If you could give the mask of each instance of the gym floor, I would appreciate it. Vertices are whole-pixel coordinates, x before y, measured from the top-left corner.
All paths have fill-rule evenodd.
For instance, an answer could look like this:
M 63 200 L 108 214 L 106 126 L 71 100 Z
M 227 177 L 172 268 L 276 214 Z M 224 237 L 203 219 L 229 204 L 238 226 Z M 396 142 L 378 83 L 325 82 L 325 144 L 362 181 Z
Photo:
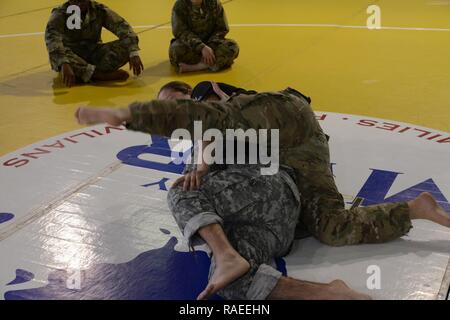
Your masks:
M 448 104 L 450 100 L 450 43 L 448 39 L 450 32 L 450 0 L 416 0 L 376 1 L 350 0 L 337 1 L 329 0 L 312 1 L 232 0 L 224 3 L 231 29 L 229 37 L 237 40 L 241 47 L 241 54 L 232 69 L 215 74 L 198 74 L 178 76 L 170 66 L 168 59 L 168 46 L 171 38 L 170 21 L 172 1 L 163 0 L 103 1 L 126 18 L 140 34 L 141 55 L 146 68 L 144 74 L 123 84 L 101 84 L 64 89 L 57 74 L 50 70 L 43 34 L 51 8 L 62 2 L 55 0 L 40 0 L 28 1 L 2 0 L 0 4 L 0 104 L 3 108 L 0 123 L 0 156 L 40 140 L 78 128 L 73 118 L 74 112 L 79 105 L 117 107 L 126 105 L 135 100 L 147 100 L 153 98 L 162 84 L 174 79 L 182 80 L 193 84 L 206 79 L 231 83 L 243 87 L 263 91 L 283 89 L 287 86 L 295 87 L 312 97 L 315 110 L 365 115 L 411 123 L 448 132 L 450 128 L 450 114 Z M 381 7 L 382 30 L 369 30 L 365 28 L 368 15 L 365 10 L 372 3 Z M 112 35 L 105 35 L 104 41 L 112 39 Z
M 179 79 L 193 85 L 204 80 L 223 82 L 258 91 L 275 91 L 290 86 L 313 98 L 312 106 L 318 112 L 376 118 L 393 123 L 401 122 L 435 131 L 442 137 L 450 132 L 450 18 L 450 0 L 444 0 L 311 0 L 307 1 L 291 0 L 223 0 L 231 30 L 228 37 L 237 40 L 241 49 L 240 55 L 231 69 L 217 73 L 180 75 L 169 65 L 168 48 L 172 36 L 170 27 L 171 9 L 174 1 L 160 0 L 106 0 L 100 1 L 125 17 L 139 35 L 142 59 L 146 69 L 140 77 L 131 77 L 126 83 L 100 83 L 64 88 L 58 74 L 50 69 L 44 41 L 44 30 L 52 8 L 64 2 L 56 0 L 0 0 L 0 87 L 0 158 L 7 160 L 22 149 L 48 139 L 84 129 L 74 121 L 74 112 L 80 106 L 103 107 L 124 107 L 132 102 L 152 99 L 164 83 Z M 18 220 L 0 230 L 0 255 L 5 252 L 15 258 L 0 267 L 0 285 L 14 277 L 10 270 L 15 270 L 17 283 L 30 276 L 15 262 L 26 261 L 33 265 L 46 265 L 52 269 L 68 268 L 80 249 L 61 242 L 46 223 L 55 223 L 55 210 L 66 213 L 85 203 L 87 207 L 75 213 L 84 219 L 89 208 L 99 208 L 105 203 L 118 201 L 123 188 L 130 188 L 122 179 L 135 178 L 140 174 L 121 170 L 123 176 L 112 179 L 120 185 L 91 188 L 96 181 L 88 178 L 94 176 L 106 183 L 105 163 L 97 163 L 97 150 L 92 146 L 90 159 L 92 167 L 85 166 L 86 174 L 76 166 L 82 162 L 66 162 L 70 170 L 79 172 L 83 178 L 67 177 L 58 171 L 49 179 L 28 181 L 25 174 L 17 178 L 9 172 L 10 168 L 2 168 L 1 184 L 13 183 L 1 189 L 12 193 L 1 200 L 12 208 L 0 208 L 0 212 L 14 212 Z M 297 245 L 302 252 L 287 259 L 288 270 L 293 275 L 319 281 L 332 280 L 330 270 L 362 288 L 364 276 L 354 277 L 354 270 L 384 256 L 381 264 L 391 271 L 392 286 L 381 293 L 380 298 L 446 299 L 450 275 L 447 268 L 449 231 L 426 224 L 416 228 L 414 235 L 432 246 L 420 245 L 421 254 L 414 251 L 408 241 L 383 249 L 372 247 L 373 255 L 368 254 L 368 247 L 335 251 L 309 239 Z M 148 249 L 143 243 L 150 243 L 154 249 L 165 243 L 142 233 L 135 216 L 122 221 L 118 214 L 132 208 L 138 215 L 132 196 L 115 216 L 118 221 L 95 229 L 115 245 L 119 243 L 125 254 L 116 259 L 117 253 L 113 250 L 100 253 L 111 263 L 129 261 Z M 423 148 L 428 152 L 438 150 L 430 167 L 435 182 L 441 177 L 440 192 L 450 197 L 448 145 L 441 142 L 439 149 Z M 369 14 L 365 11 L 373 3 L 381 8 L 381 30 L 369 30 L 366 25 Z M 12 202 L 23 198 L 18 189 L 24 186 L 33 201 L 40 204 L 40 209 L 23 209 L 22 215 Z M 134 243 L 135 252 L 126 247 L 110 228 L 128 225 L 130 232 L 126 235 L 142 244 Z M 133 139 L 147 141 L 147 137 L 133 135 L 110 143 L 112 150 L 130 145 Z M 92 241 L 79 236 L 84 227 L 77 225 L 73 234 L 66 233 L 60 237 L 71 237 L 82 244 Z M 48 274 L 37 267 L 33 287 L 45 285 Z M 162 195 L 154 195 L 154 212 L 167 212 Z M 42 242 L 26 237 L 25 229 L 41 235 Z M 172 222 L 167 222 L 163 234 L 178 232 Z M 357 193 L 349 188 L 346 193 L 350 202 Z M 105 222 L 104 211 L 99 211 L 94 218 Z M 406 287 L 400 289 L 395 280 L 409 281 Z M 115 37 L 105 30 L 103 40 L 110 41 Z M 78 256 L 79 265 L 90 269 L 91 265 L 83 263 L 83 256 Z M 331 256 L 318 264 L 317 259 L 322 254 Z M 81 187 L 70 185 L 74 181 L 87 188 L 80 194 Z M 99 156 L 115 158 L 115 153 L 103 153 Z M 112 193 L 108 196 L 97 192 L 104 189 Z M 416 177 L 402 184 L 417 183 Z M 72 188 L 70 192 L 61 192 L 66 186 Z M 37 194 L 43 197 L 38 201 L 32 197 Z M 420 172 L 420 165 L 410 172 Z M 338 132 L 331 137 L 339 141 Z M 427 267 L 427 276 L 420 274 Z M 304 263 L 303 267 L 288 267 Z M 155 174 L 154 179 L 166 177 Z M 9 291 L 5 286 L 0 294 Z M 106 262 L 98 258 L 93 262 Z M 410 274 L 402 278 L 403 271 Z M 344 262 L 346 257 L 353 262 Z

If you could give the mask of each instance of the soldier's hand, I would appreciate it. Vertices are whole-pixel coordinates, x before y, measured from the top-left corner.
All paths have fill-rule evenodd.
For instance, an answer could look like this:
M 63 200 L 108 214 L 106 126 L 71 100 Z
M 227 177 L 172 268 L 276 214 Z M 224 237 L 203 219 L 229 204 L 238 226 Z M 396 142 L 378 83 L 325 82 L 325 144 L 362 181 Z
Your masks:
M 210 66 L 214 65 L 216 61 L 216 58 L 213 49 L 212 50 L 209 46 L 205 46 L 202 50 L 202 61 L 206 64 Z
M 200 187 L 202 180 L 203 177 L 208 174 L 209 170 L 209 166 L 206 164 L 199 164 L 196 169 L 192 171 L 187 173 L 183 176 L 177 179 L 173 185 L 175 187 L 179 185 L 183 184 L 183 190 L 186 191 L 192 191 L 197 189 Z
M 63 64 L 61 68 L 61 74 L 63 82 L 67 87 L 71 87 L 75 82 L 76 78 L 74 72 L 72 68 L 69 64 L 65 63 L 67 64 Z
M 142 72 L 144 70 L 144 66 L 139 56 L 134 56 L 132 57 L 131 57 L 129 62 L 130 68 L 130 70 L 132 70 L 134 74 L 134 75 L 139 76 Z

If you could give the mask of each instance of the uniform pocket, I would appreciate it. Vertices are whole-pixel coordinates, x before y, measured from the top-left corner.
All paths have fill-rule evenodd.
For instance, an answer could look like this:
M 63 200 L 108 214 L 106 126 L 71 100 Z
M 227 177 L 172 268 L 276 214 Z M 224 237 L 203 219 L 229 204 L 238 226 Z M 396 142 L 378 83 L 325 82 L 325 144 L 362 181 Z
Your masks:
M 220 171 L 208 177 L 208 179 L 202 187 L 214 203 L 217 212 L 225 214 L 236 213 L 261 199 L 260 187 L 258 187 L 259 175 L 259 166 L 258 169 L 248 168 L 246 170 L 230 168 L 224 171 Z

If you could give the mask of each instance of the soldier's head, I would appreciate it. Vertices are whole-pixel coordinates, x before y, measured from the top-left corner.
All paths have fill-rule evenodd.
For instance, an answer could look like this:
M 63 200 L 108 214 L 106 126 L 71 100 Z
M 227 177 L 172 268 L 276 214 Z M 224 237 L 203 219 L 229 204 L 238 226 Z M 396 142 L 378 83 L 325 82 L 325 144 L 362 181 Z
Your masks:
M 179 81 L 174 81 L 168 83 L 161 88 L 158 94 L 157 98 L 160 100 L 174 100 L 191 99 L 192 89 L 192 88 L 189 84 Z
M 92 0 L 69 0 L 69 4 L 71 5 L 75 5 L 79 7 L 82 14 L 88 11 L 90 2 Z
M 202 5 L 203 1 L 204 0 L 191 0 L 192 4 L 197 6 Z

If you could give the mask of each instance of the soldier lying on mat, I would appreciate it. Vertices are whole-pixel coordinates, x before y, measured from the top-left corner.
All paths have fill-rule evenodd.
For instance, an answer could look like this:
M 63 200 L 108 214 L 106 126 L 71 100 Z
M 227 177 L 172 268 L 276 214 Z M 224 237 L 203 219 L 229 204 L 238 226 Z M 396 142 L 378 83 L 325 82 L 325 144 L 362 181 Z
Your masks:
M 175 81 L 165 84 L 159 91 L 157 98 L 161 100 L 172 100 L 191 99 L 197 101 L 215 101 L 228 100 L 233 94 L 256 94 L 257 92 L 253 90 L 248 90 L 223 83 L 217 83 L 209 81 L 204 81 L 199 83 L 193 88 L 187 83 L 179 81 Z
M 412 201 L 346 209 L 342 195 L 338 191 L 331 171 L 328 142 L 310 105 L 303 95 L 291 88 L 280 91 L 247 95 L 243 94 L 231 96 L 227 101 L 213 102 L 200 102 L 189 99 L 179 100 L 156 100 L 144 103 L 134 103 L 124 109 L 104 109 L 82 108 L 77 110 L 76 117 L 81 124 L 108 123 L 112 125 L 126 124 L 128 129 L 170 137 L 177 128 L 187 128 L 193 137 L 194 121 L 202 121 L 204 131 L 214 128 L 224 131 L 228 129 L 260 129 L 279 130 L 280 159 L 281 171 L 272 176 L 261 176 L 260 171 L 250 167 L 230 167 L 225 170 L 208 173 L 203 176 L 204 181 L 196 191 L 185 191 L 180 187 L 173 188 L 169 195 L 169 203 L 183 233 L 190 243 L 201 238 L 211 247 L 214 264 L 207 288 L 199 295 L 199 299 L 205 299 L 218 291 L 226 297 L 245 299 L 365 299 L 369 297 L 352 290 L 339 280 L 326 284 L 315 283 L 284 277 L 273 267 L 273 258 L 287 253 L 295 232 L 292 220 L 304 224 L 312 235 L 327 245 L 336 246 L 387 242 L 406 235 L 412 227 L 412 219 L 426 219 L 450 228 L 450 217 L 429 193 L 423 193 Z M 262 198 L 256 197 L 262 191 Z M 276 188 L 269 187 L 272 183 Z
M 52 69 L 61 73 L 64 84 L 69 87 L 78 82 L 101 81 L 122 81 L 128 79 L 129 73 L 119 69 L 128 62 L 135 75 L 140 75 L 144 68 L 139 55 L 138 37 L 134 32 L 131 26 L 119 15 L 104 5 L 90 0 L 71 0 L 53 10 L 48 22 L 45 33 L 45 40 Z M 107 43 L 102 43 L 101 34 L 103 27 L 115 34 L 120 39 Z M 81 15 L 79 25 L 75 24 L 77 12 L 67 9 L 74 5 L 79 7 Z

